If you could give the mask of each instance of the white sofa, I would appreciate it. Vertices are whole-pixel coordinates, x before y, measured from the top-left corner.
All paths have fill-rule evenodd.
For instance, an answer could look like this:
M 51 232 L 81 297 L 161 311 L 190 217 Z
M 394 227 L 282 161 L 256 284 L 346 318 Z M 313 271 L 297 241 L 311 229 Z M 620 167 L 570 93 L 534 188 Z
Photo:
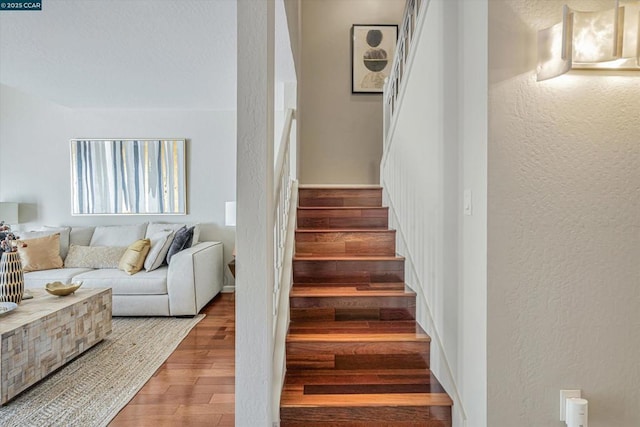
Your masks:
M 170 263 L 148 272 L 144 269 L 132 275 L 116 268 L 88 268 L 84 267 L 62 268 L 25 272 L 25 288 L 43 288 L 47 283 L 57 281 L 68 283 L 83 281 L 82 288 L 111 288 L 113 297 L 112 312 L 114 316 L 186 316 L 195 315 L 223 288 L 223 246 L 221 242 L 198 242 L 198 237 L 196 232 L 191 246 L 173 255 Z M 24 233 L 23 240 L 33 238 L 35 234 L 60 233 L 60 255 L 64 261 L 70 245 L 87 246 L 113 246 L 124 247 L 139 239 L 148 238 L 151 230 L 166 226 L 177 226 L 177 224 L 145 223 L 128 226 L 66 227 L 57 227 L 30 233 Z

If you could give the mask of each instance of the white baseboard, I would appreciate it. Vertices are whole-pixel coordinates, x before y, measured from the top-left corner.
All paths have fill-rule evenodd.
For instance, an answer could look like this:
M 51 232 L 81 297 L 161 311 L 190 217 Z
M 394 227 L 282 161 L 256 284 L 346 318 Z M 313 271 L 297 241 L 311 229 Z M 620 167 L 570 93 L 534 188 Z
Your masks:
M 224 285 L 221 292 L 224 293 L 234 293 L 235 291 L 235 285 Z

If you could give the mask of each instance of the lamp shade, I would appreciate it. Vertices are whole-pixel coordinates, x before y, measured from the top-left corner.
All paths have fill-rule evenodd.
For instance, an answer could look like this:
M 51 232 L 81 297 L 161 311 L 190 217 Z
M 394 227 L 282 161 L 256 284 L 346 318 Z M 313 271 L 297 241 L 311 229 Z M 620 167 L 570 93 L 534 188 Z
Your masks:
M 236 202 L 234 201 L 228 201 L 230 202 L 225 202 L 225 225 L 228 226 L 236 226 Z
M 0 221 L 4 221 L 7 224 L 19 224 L 19 204 L 12 202 L 0 202 Z

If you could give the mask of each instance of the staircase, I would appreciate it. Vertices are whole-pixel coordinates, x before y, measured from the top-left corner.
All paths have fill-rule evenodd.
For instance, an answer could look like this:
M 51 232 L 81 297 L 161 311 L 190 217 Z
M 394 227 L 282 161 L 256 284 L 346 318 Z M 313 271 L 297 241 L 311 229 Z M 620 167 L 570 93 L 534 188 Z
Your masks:
M 287 371 L 280 404 L 281 426 L 395 426 L 450 427 L 452 401 L 429 369 L 430 338 L 415 321 L 415 294 L 404 285 L 404 259 L 395 254 L 395 230 L 388 230 L 388 208 L 382 206 L 382 188 L 310 188 L 300 187 L 297 216 L 296 251 L 293 262 L 293 287 L 290 294 L 291 321 L 286 343 Z

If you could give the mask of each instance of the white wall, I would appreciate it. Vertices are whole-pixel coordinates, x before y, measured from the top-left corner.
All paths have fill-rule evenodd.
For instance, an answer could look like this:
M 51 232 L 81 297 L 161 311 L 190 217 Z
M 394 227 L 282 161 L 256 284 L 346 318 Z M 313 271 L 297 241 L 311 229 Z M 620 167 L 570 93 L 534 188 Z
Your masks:
M 559 426 L 559 389 L 581 389 L 589 402 L 589 427 L 630 427 L 640 425 L 640 363 L 640 80 L 637 74 L 613 75 L 588 73 L 568 75 L 540 83 L 535 81 L 536 31 L 560 21 L 562 3 L 543 0 L 493 0 L 489 7 L 490 47 L 489 149 L 488 296 L 488 413 L 490 426 Z M 570 8 L 613 7 L 613 1 L 568 1 Z
M 274 204 L 273 198 L 274 76 L 275 0 L 261 1 L 238 1 L 238 111 L 237 160 L 238 203 L 236 323 L 236 387 L 235 424 L 240 427 L 252 427 L 271 426 L 275 415 L 272 407 L 274 343 L 273 331 L 274 319 Z
M 286 17 L 288 30 L 288 34 L 290 35 L 291 49 L 293 57 L 295 69 L 298 70 L 300 66 L 299 61 L 300 49 L 299 49 L 301 33 L 301 22 L 300 18 L 301 8 L 301 0 L 283 0 L 286 13 Z
M 486 68 L 487 36 L 487 1 L 462 2 L 431 0 L 425 22 L 413 46 L 415 52 L 401 97 L 396 123 L 391 126 L 392 135 L 381 168 L 382 183 L 391 209 L 391 227 L 399 229 L 398 252 L 407 257 L 406 282 L 418 292 L 418 320 L 432 337 L 432 369 L 453 399 L 454 426 L 486 426 L 486 319 L 486 155 L 487 145 Z M 474 198 L 473 216 L 462 216 L 462 191 L 471 188 Z
M 446 4 L 442 1 L 432 0 L 425 21 L 412 66 L 405 82 L 406 89 L 397 113 L 397 121 L 382 164 L 382 185 L 388 195 L 391 222 L 390 228 L 398 228 L 398 253 L 407 257 L 406 283 L 418 293 L 418 321 L 432 337 L 431 356 L 432 370 L 450 393 L 455 386 L 455 379 L 447 366 L 447 359 L 454 369 L 458 348 L 458 280 L 457 276 L 458 216 L 455 203 L 448 203 L 449 195 L 458 195 L 457 135 L 447 135 L 450 129 L 447 120 L 452 120 L 445 108 L 445 100 L 457 98 L 456 84 L 451 85 L 447 74 L 443 62 L 433 58 L 444 58 L 444 44 L 446 31 L 444 21 Z M 445 162 L 454 166 L 451 170 L 444 167 Z
M 235 237 L 235 230 L 224 226 L 224 201 L 235 200 L 235 158 L 236 114 L 232 111 L 164 110 L 70 109 L 24 93 L 5 85 L 0 85 L 0 157 L 4 165 L 0 169 L 0 201 L 20 201 L 21 230 L 45 224 L 50 225 L 124 224 L 142 221 L 203 222 L 201 239 L 223 241 L 225 248 L 225 261 L 230 261 Z M 69 139 L 84 138 L 172 137 L 187 139 L 187 199 L 188 215 L 182 216 L 71 216 L 71 202 Z M 230 284 L 233 279 L 228 273 L 226 279 Z
M 463 1 L 459 11 L 460 54 L 458 67 L 459 95 L 459 139 L 462 156 L 460 181 L 461 187 L 458 194 L 458 210 L 464 206 L 460 196 L 463 190 L 471 191 L 471 215 L 462 214 L 460 259 L 461 263 L 459 267 L 461 295 L 458 312 L 460 327 L 459 338 L 458 383 L 467 419 L 466 427 L 500 427 L 487 421 L 487 314 L 487 212 L 488 166 L 487 162 L 488 142 L 488 108 L 487 104 L 488 88 L 488 33 L 489 29 L 488 14 L 489 0 Z
M 274 162 L 277 161 L 277 156 L 282 138 L 284 122 L 287 109 L 291 108 L 295 109 L 297 105 L 297 80 L 295 67 L 292 41 L 289 33 L 291 28 L 288 24 L 284 0 L 277 0 L 275 3 L 275 13 L 274 68 L 275 81 L 274 104 Z M 296 144 L 296 135 L 295 128 L 292 137 L 292 144 Z
M 299 70 L 300 96 L 300 181 L 304 184 L 379 184 L 379 166 L 382 153 L 382 98 L 380 94 L 351 94 L 351 55 L 350 32 L 352 24 L 400 24 L 406 0 L 302 0 L 301 4 L 302 38 L 300 49 L 301 66 Z

